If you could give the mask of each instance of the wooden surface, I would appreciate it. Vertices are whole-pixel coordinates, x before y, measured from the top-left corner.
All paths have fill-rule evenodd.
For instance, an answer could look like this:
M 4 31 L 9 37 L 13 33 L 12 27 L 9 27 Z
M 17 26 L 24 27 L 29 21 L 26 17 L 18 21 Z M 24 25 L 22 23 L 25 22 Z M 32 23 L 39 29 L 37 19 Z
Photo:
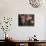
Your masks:
M 24 43 L 24 46 L 28 46 L 28 43 Z
M 24 46 L 41 46 L 39 45 L 43 46 L 46 46 L 46 40 L 35 41 L 23 40 L 15 40 L 11 41 L 13 40 L 8 40 L 8 42 L 6 41 L 10 46 L 11 45 L 21 46 L 20 45 L 20 44 L 24 44 Z M 4 42 L 2 41 L 5 41 L 5 40 L 0 40 L 0 41 Z
M 21 43 L 26 42 L 24 43 L 32 42 L 37 43 L 35 42 L 42 43 L 46 43 L 46 40 L 43 40 L 35 41 L 23 40 L 14 40 L 11 42 L 23 42 Z

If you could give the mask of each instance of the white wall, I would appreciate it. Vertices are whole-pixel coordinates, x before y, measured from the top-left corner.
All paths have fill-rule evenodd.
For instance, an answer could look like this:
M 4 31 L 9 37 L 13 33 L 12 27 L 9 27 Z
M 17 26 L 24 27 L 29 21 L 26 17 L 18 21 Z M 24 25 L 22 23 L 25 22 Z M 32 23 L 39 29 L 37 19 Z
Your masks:
M 30 6 L 29 1 L 30 0 L 0 0 L 0 17 L 1 17 L 5 16 L 8 17 L 12 17 L 13 19 L 12 25 L 10 30 L 9 33 L 18 40 L 26 40 L 30 37 L 31 37 L 35 34 L 36 34 L 38 39 L 41 40 L 46 40 L 45 36 L 46 37 L 45 33 L 46 35 L 45 31 L 46 33 L 45 26 L 46 28 L 45 23 L 45 17 L 46 13 L 44 12 L 46 12 L 46 8 L 44 7 L 46 7 L 43 3 L 43 7 L 38 8 L 34 8 Z M 34 14 L 35 16 L 35 26 L 33 27 L 19 27 L 18 24 L 18 14 Z M 2 31 L 0 31 L 0 35 L 2 35 Z M 4 37 L 0 36 L 0 40 L 1 39 Z M 0 18 L 0 19 L 1 19 L 2 18 Z

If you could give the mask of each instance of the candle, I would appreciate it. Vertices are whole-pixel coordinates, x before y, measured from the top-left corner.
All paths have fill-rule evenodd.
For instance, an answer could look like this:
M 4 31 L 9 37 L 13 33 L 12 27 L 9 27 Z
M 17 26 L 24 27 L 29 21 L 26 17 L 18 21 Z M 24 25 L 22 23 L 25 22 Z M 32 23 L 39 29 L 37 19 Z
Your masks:
M 7 39 L 8 38 L 8 34 L 6 34 Z

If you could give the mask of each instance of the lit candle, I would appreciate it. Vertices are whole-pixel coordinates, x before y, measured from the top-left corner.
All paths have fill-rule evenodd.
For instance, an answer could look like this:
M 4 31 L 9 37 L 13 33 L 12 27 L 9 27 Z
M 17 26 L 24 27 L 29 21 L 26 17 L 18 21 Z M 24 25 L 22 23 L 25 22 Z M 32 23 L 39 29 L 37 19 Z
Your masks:
M 8 34 L 6 34 L 7 39 L 8 38 Z

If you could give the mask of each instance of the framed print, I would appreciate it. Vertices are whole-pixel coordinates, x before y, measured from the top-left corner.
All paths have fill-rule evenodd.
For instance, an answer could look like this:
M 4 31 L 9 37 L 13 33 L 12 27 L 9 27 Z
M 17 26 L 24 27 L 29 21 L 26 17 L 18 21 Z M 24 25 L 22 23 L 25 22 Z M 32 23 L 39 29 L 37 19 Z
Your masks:
M 21 26 L 34 26 L 34 14 L 18 14 L 18 25 Z

